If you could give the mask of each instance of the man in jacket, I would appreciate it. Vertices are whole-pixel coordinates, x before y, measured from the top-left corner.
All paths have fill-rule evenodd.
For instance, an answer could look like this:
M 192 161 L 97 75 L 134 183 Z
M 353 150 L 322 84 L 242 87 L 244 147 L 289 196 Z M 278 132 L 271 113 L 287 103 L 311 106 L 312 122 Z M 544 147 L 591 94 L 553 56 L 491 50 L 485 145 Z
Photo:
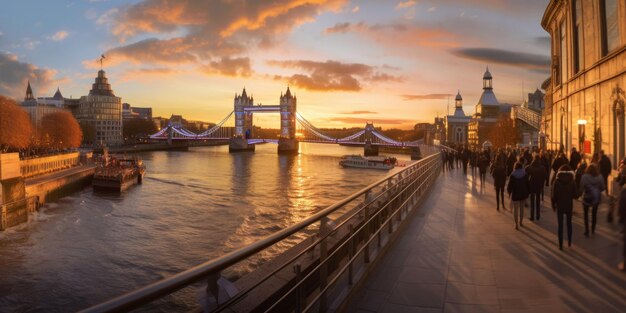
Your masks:
M 566 217 L 568 240 L 568 246 L 571 247 L 572 231 L 572 222 L 573 200 L 578 197 L 577 189 L 574 180 L 574 173 L 568 165 L 563 165 L 556 174 L 556 179 L 553 185 L 553 189 L 551 198 L 553 210 L 557 211 L 559 249 L 562 250 L 563 242 L 563 217 Z
M 603 177 L 605 186 L 608 186 L 608 176 L 610 175 L 612 169 L 612 165 L 610 159 L 605 155 L 603 150 L 601 150 L 600 153 L 600 158 L 599 162 L 600 172 Z M 606 193 L 608 196 L 608 187 L 606 189 Z
M 527 174 L 529 175 L 530 195 L 530 207 L 531 211 L 530 218 L 531 221 L 535 220 L 535 215 L 537 220 L 540 220 L 541 196 L 544 187 L 544 183 L 546 179 L 546 170 L 538 156 L 536 156 L 530 165 L 526 169 Z
M 523 226 L 524 205 L 525 201 L 528 197 L 529 193 L 529 183 L 528 176 L 523 167 L 522 163 L 518 162 L 514 165 L 514 170 L 510 177 L 509 182 L 507 188 L 508 193 L 511 197 L 513 208 L 513 214 L 515 226 L 515 230 Z

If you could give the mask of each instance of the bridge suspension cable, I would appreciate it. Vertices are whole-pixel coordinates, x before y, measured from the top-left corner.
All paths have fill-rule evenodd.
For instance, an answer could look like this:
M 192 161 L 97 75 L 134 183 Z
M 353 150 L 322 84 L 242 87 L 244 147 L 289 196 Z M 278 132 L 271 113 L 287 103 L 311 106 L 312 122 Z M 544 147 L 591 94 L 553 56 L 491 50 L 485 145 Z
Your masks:
M 223 126 L 230 118 L 233 115 L 234 111 L 231 111 L 229 114 L 218 123 L 214 126 L 199 134 L 196 136 L 203 137 L 207 137 L 213 134 Z

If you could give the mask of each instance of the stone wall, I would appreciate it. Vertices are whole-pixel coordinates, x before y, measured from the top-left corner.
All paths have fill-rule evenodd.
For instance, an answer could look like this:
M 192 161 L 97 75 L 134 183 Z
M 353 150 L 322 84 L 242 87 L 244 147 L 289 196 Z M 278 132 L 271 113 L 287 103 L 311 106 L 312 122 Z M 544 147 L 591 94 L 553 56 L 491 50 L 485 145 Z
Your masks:
M 27 178 L 43 174 L 57 171 L 79 165 L 80 159 L 79 152 L 71 152 L 73 153 L 68 153 L 50 156 L 20 160 L 20 170 L 23 177 Z

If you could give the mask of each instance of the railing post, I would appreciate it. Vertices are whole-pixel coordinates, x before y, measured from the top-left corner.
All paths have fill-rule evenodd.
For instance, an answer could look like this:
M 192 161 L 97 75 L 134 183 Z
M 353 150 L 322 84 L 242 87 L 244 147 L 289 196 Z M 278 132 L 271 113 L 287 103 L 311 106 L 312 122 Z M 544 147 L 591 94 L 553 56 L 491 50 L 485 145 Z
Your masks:
M 296 290 L 295 291 L 296 295 L 295 304 L 296 312 L 298 313 L 302 312 L 302 288 L 300 282 L 301 284 L 301 265 L 300 263 L 296 263 L 293 268 L 294 269 L 295 277 Z
M 320 312 L 325 312 L 327 304 L 326 294 L 323 290 L 327 287 L 328 269 L 327 258 L 328 254 L 327 247 L 327 239 L 322 239 L 320 243 L 320 292 L 322 292 L 320 299 Z M 320 236 L 324 236 L 329 233 L 328 224 L 329 218 L 325 216 L 320 221 Z
M 368 241 L 370 237 L 371 234 L 370 229 L 369 219 L 370 217 L 369 206 L 366 206 L 364 211 L 365 214 L 364 221 L 366 224 L 364 228 L 365 232 L 365 236 L 364 241 L 365 245 L 364 250 L 364 263 L 369 263 L 370 261 L 369 249 L 369 245 Z
M 348 269 L 348 281 L 349 285 L 353 285 L 353 264 L 352 260 L 351 260 L 355 253 L 355 248 L 353 234 L 354 236 L 353 224 L 349 224 L 349 231 L 348 256 L 348 260 L 349 264 Z
M 5 230 L 6 228 L 7 220 L 6 222 L 7 216 L 7 214 L 6 209 L 7 211 L 6 205 L 1 205 L 1 214 L 0 219 L 1 217 L 0 226 L 0 230 Z

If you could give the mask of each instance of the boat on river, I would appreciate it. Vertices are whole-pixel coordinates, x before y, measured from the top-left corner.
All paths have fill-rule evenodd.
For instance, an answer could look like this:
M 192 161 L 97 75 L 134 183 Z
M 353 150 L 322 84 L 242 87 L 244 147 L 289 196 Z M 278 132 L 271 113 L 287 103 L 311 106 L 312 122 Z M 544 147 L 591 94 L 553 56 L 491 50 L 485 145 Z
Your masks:
M 393 157 L 379 156 L 370 157 L 366 157 L 359 155 L 347 155 L 343 156 L 339 163 L 342 167 L 362 168 L 373 169 L 390 170 L 396 165 L 397 159 Z
M 94 189 L 99 190 L 115 191 L 120 192 L 125 190 L 129 187 L 136 184 L 141 184 L 145 173 L 145 167 L 141 159 L 136 157 L 126 158 L 118 158 L 114 156 L 105 158 L 103 163 L 98 166 L 95 170 L 92 183 Z

